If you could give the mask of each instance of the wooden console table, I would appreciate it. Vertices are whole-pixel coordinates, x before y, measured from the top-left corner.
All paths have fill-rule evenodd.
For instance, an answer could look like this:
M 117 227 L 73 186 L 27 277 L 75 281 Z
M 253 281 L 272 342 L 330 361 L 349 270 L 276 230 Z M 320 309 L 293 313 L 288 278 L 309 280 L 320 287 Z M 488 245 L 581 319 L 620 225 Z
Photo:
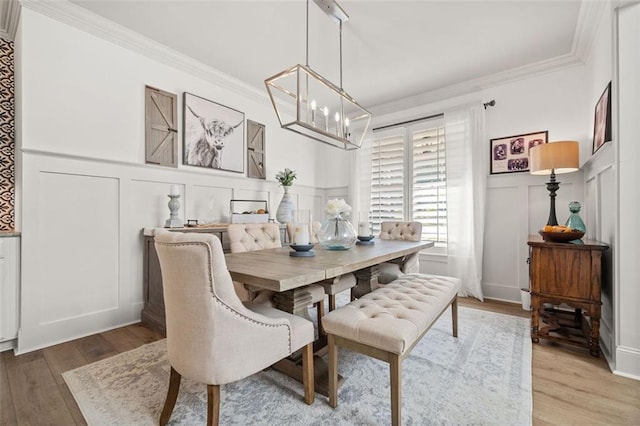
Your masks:
M 532 314 L 531 323 L 531 342 L 538 343 L 541 338 L 589 348 L 591 355 L 598 357 L 600 352 L 599 341 L 599 325 L 601 314 L 601 261 L 603 251 L 608 249 L 607 245 L 598 241 L 586 240 L 581 243 L 557 243 L 547 242 L 536 236 L 530 236 L 528 243 L 530 250 L 530 273 Z M 573 310 L 561 309 L 561 304 L 569 306 Z M 546 325 L 540 329 L 541 315 Z M 544 303 L 551 304 L 552 308 L 544 308 Z

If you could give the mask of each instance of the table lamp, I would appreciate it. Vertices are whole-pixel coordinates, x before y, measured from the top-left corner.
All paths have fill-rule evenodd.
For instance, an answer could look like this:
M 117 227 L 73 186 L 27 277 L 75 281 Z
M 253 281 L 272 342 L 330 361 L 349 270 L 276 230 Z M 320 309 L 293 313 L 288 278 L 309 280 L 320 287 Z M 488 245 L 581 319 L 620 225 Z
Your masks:
M 579 170 L 579 142 L 575 141 L 557 141 L 538 145 L 531 148 L 529 152 L 530 168 L 531 175 L 550 175 L 550 180 L 546 184 L 549 192 L 550 202 L 550 210 L 547 225 L 558 225 L 555 208 L 555 204 L 556 192 L 559 188 L 560 182 L 556 182 L 556 174 L 570 173 Z

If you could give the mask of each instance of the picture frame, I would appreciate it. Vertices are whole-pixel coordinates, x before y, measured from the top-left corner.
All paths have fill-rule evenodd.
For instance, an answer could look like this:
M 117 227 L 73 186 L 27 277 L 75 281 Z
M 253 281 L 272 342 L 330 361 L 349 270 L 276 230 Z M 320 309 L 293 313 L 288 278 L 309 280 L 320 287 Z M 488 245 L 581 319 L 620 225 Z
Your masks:
M 265 148 L 265 125 L 256 122 L 251 120 L 247 120 L 247 163 L 248 177 L 258 179 L 266 179 Z
M 239 173 L 244 173 L 244 154 L 245 150 L 244 141 L 244 113 L 234 109 L 184 91 L 183 102 L 183 163 L 186 165 L 216 169 Z
M 611 123 L 611 82 L 610 80 L 595 106 L 594 117 L 594 122 L 593 145 L 592 154 L 595 154 L 603 144 L 612 140 Z
M 529 149 L 537 145 L 548 142 L 548 130 L 492 139 L 490 141 L 490 174 L 497 174 L 526 172 L 530 170 L 529 159 Z

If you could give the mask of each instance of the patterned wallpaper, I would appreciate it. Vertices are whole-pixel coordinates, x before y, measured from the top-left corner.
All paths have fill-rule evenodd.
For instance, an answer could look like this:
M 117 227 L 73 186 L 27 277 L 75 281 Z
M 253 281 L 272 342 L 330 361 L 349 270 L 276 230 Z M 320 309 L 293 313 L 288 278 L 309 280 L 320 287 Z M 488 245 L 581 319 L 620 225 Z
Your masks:
M 0 230 L 13 230 L 15 226 L 14 208 L 15 204 L 15 166 L 14 161 L 15 157 L 14 124 L 14 48 L 13 43 L 0 38 Z

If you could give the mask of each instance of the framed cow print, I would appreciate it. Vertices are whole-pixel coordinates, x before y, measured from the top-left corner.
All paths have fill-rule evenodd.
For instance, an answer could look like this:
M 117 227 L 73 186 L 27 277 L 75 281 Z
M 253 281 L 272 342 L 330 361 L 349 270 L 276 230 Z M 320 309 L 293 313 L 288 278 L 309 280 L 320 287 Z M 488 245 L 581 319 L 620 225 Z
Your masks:
M 184 165 L 204 167 L 240 173 L 244 173 L 244 113 L 198 96 L 185 92 L 183 102 L 183 111 Z

